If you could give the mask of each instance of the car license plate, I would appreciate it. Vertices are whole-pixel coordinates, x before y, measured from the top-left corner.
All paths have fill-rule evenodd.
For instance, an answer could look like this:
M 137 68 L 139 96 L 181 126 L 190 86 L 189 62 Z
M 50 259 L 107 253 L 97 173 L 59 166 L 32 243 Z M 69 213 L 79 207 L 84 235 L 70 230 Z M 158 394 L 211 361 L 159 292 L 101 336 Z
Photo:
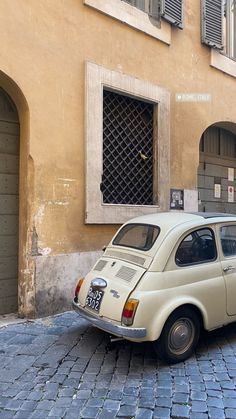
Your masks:
M 104 293 L 104 291 L 98 290 L 96 288 L 90 287 L 89 291 L 88 292 L 85 305 L 90 308 L 96 311 L 99 311 L 101 303 Z

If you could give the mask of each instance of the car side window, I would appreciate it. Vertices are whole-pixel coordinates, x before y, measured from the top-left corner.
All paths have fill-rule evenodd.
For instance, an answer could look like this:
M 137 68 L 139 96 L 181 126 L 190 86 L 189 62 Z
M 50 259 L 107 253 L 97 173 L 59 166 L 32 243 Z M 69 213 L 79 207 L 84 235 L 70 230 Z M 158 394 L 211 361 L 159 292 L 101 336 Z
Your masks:
M 224 256 L 235 256 L 236 254 L 236 225 L 227 225 L 229 226 L 224 226 L 220 228 L 220 233 L 221 245 Z
M 217 255 L 215 239 L 213 231 L 209 228 L 202 228 L 204 229 L 199 229 L 192 232 L 182 240 L 176 252 L 175 259 L 176 264 L 180 266 L 184 266 L 201 263 L 212 261 L 216 259 Z

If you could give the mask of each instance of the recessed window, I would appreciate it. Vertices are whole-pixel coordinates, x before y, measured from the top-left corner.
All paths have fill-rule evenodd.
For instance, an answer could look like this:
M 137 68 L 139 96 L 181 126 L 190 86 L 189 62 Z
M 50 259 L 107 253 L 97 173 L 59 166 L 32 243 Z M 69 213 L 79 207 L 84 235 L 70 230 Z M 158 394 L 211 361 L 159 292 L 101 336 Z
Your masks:
M 206 228 L 204 229 L 200 229 L 192 232 L 182 241 L 177 250 L 175 258 L 176 264 L 180 266 L 184 266 L 201 263 L 208 262 L 215 260 L 217 255 L 214 234 L 211 229 Z
M 152 205 L 153 203 L 153 115 L 154 105 L 140 100 L 110 91 L 104 90 L 103 95 L 103 173 L 102 177 L 101 190 L 103 197 L 103 203 L 108 204 Z
M 169 92 L 158 86 L 125 74 L 104 68 L 92 63 L 87 63 L 86 68 L 86 205 L 86 223 L 120 224 L 141 214 L 147 214 L 156 211 L 165 211 L 169 206 L 169 119 L 170 97 Z

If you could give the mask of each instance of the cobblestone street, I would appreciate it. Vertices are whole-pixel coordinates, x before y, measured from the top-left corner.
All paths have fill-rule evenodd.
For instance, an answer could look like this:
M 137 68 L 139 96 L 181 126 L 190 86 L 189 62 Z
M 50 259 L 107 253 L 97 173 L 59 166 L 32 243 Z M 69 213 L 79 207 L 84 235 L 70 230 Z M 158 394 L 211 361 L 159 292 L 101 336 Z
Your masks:
M 49 418 L 53 419 L 94 418 L 104 419 L 121 418 L 158 418 L 162 419 L 169 418 L 236 418 L 236 324 L 212 333 L 203 335 L 195 356 L 186 362 L 172 366 L 168 366 L 157 360 L 150 343 L 138 344 L 122 341 L 110 344 L 108 335 L 88 325 L 88 323 L 73 312 L 68 312 L 61 315 L 24 323 L 7 326 L 0 328 L 0 418 Z

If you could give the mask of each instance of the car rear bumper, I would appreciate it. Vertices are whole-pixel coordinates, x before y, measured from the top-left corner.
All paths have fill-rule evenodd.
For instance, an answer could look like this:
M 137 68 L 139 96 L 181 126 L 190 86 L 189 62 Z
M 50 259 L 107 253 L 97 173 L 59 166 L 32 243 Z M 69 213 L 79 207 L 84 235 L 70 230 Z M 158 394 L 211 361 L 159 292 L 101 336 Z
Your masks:
M 80 304 L 73 301 L 72 304 L 73 309 L 78 312 L 81 316 L 87 320 L 93 325 L 107 332 L 115 335 L 116 336 L 129 339 L 137 339 L 145 338 L 147 333 L 146 328 L 135 328 L 122 326 L 114 324 L 112 322 L 99 317 L 98 317 L 92 313 L 89 312 L 83 308 Z

